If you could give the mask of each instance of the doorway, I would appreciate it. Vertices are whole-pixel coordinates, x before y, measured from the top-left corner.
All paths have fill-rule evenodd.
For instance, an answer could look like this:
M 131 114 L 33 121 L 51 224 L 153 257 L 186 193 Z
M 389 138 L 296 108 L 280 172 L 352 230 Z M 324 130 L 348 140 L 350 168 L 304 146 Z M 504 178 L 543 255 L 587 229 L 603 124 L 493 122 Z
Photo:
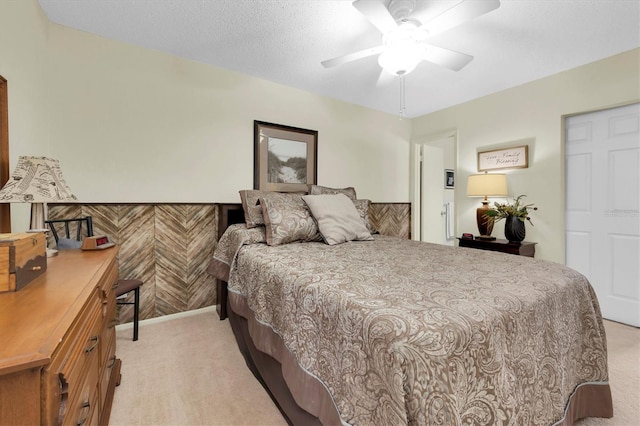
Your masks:
M 565 118 L 565 124 L 566 264 L 586 276 L 596 292 L 604 318 L 640 327 L 640 219 L 640 104 L 629 105 Z
M 456 135 L 453 130 L 440 135 L 423 138 L 412 142 L 411 157 L 411 234 L 413 239 L 440 244 L 454 245 L 455 239 L 455 208 L 454 203 L 456 159 Z

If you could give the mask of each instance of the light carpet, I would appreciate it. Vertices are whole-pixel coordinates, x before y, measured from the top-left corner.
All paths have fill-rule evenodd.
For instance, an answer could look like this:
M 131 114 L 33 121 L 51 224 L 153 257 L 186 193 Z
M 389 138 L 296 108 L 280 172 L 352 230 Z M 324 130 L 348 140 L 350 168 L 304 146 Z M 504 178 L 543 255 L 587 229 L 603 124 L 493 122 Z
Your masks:
M 132 331 L 131 327 L 117 328 L 116 355 L 122 360 L 121 384 L 116 388 L 109 425 L 283 425 L 287 424 L 266 392 L 247 367 L 237 345 L 228 320 L 220 321 L 215 309 L 206 308 L 196 311 L 192 311 L 193 315 L 171 315 L 169 319 L 162 321 L 165 317 L 139 322 L 139 341 L 132 342 Z
M 117 356 L 123 360 L 121 385 L 116 389 L 110 420 L 110 425 L 226 425 L 269 426 L 287 425 L 285 421 L 266 392 L 248 369 L 238 349 L 228 320 L 220 321 L 213 307 L 140 322 L 139 341 L 133 342 L 130 324 L 117 327 Z M 610 381 L 614 404 L 614 419 L 585 419 L 575 424 L 581 426 L 640 426 L 640 329 L 605 320 L 608 345 Z

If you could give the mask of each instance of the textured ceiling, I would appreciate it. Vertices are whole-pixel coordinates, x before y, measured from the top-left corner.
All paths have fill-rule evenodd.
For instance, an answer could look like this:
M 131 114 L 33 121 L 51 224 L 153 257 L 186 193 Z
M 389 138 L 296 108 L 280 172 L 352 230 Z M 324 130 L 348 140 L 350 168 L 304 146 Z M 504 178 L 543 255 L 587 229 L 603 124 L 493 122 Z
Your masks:
M 38 0 L 52 22 L 110 38 L 214 65 L 289 86 L 394 114 L 400 111 L 400 78 L 385 87 L 375 87 L 381 69 L 375 56 L 329 69 L 322 68 L 321 61 L 381 44 L 381 33 L 352 6 L 349 0 Z M 501 0 L 501 8 L 428 39 L 431 44 L 473 55 L 475 60 L 457 73 L 424 61 L 405 78 L 406 96 L 406 116 L 415 117 L 626 51 L 640 46 L 640 0 Z M 460 0 L 418 0 L 415 13 L 422 19 L 427 19 L 457 4 Z

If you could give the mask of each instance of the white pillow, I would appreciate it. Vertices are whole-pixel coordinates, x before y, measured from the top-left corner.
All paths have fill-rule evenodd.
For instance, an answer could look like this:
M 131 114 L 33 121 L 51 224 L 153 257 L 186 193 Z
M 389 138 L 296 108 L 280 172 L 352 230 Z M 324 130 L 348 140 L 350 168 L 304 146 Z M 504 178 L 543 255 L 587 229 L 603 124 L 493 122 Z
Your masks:
M 302 196 L 318 225 L 319 230 L 325 242 L 330 245 L 333 245 L 349 241 L 360 240 L 373 240 L 373 238 L 363 222 L 352 200 L 345 195 L 341 194 L 308 195 Z

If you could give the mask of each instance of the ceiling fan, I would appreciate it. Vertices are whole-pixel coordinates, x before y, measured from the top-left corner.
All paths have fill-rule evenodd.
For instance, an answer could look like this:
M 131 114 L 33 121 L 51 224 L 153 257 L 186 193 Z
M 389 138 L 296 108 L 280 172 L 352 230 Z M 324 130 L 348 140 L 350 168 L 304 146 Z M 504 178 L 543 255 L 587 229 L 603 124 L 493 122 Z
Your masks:
M 358 51 L 321 62 L 326 69 L 375 55 L 379 55 L 378 62 L 383 69 L 377 84 L 394 76 L 403 76 L 411 72 L 423 60 L 457 71 L 463 68 L 472 60 L 473 56 L 428 44 L 427 40 L 431 37 L 496 9 L 500 6 L 500 0 L 463 0 L 434 18 L 426 22 L 421 22 L 411 15 L 416 5 L 416 0 L 391 0 L 387 8 L 381 0 L 355 0 L 352 5 L 382 33 L 382 45 Z

